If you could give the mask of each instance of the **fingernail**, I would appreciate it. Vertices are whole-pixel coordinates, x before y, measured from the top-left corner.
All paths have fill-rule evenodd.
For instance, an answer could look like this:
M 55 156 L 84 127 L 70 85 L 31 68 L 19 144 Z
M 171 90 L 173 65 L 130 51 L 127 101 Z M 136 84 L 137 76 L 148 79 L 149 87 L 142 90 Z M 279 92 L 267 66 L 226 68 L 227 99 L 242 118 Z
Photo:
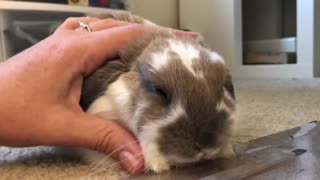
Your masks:
M 125 167 L 128 171 L 136 169 L 138 164 L 137 160 L 134 156 L 134 155 L 127 151 L 124 151 L 120 153 L 119 158 L 121 162 Z

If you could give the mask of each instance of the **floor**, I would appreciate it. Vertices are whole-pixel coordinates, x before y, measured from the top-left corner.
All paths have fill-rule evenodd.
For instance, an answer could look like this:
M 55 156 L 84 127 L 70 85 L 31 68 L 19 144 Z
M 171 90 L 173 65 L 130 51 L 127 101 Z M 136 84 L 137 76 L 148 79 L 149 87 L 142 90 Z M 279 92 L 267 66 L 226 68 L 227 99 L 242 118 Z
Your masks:
M 283 130 L 301 125 L 314 120 L 320 120 L 320 79 L 300 79 L 298 80 L 239 80 L 235 81 L 235 87 L 238 103 L 239 119 L 236 124 L 237 128 L 237 134 L 233 139 L 233 141 L 240 144 L 256 138 L 278 132 Z M 0 147 L 0 179 L 60 179 L 86 177 L 88 179 L 93 176 L 87 174 L 94 172 L 94 175 L 98 175 L 100 180 L 102 176 L 106 179 L 116 179 L 120 176 L 125 176 L 122 172 L 119 176 L 119 171 L 113 167 L 105 166 L 96 171 L 92 171 L 92 167 L 87 165 L 82 164 L 77 161 L 64 158 L 60 153 L 52 150 L 52 148 L 44 147 L 13 149 L 4 147 Z
M 287 129 L 299 126 L 307 122 L 315 120 L 320 120 L 320 79 L 302 79 L 296 80 L 240 80 L 236 81 L 236 91 L 238 95 L 239 119 L 237 126 L 239 136 L 237 138 L 240 142 L 244 142 L 250 140 Z

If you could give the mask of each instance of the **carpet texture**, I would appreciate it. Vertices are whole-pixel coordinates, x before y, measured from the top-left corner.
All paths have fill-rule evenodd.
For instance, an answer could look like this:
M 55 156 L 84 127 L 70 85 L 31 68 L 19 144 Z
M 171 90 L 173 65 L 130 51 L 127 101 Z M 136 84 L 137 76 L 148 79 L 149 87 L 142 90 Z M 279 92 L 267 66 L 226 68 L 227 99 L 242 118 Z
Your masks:
M 239 119 L 236 123 L 237 131 L 232 141 L 238 143 L 243 143 L 253 139 L 294 127 L 298 126 L 311 121 L 320 119 L 320 80 L 314 79 L 306 79 L 302 80 L 239 80 L 235 81 L 235 87 L 238 103 Z M 70 157 L 63 152 L 56 151 L 54 148 L 48 147 L 22 148 L 14 148 L 0 147 L 0 179 L 23 179 L 27 180 L 42 179 L 95 179 L 115 179 L 126 176 L 125 172 L 121 171 L 114 166 L 108 168 L 108 165 L 96 167 L 84 164 L 78 160 Z M 105 163 L 110 165 L 112 163 Z

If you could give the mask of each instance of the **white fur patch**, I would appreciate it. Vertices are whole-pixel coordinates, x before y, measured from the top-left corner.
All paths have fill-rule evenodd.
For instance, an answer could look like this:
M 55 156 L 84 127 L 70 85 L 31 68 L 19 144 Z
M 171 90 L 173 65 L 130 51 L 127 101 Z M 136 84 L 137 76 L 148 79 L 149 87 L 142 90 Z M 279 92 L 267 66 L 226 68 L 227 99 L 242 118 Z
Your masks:
M 220 151 L 218 155 L 217 156 L 217 157 L 226 158 L 230 158 L 235 156 L 235 151 L 234 153 L 233 145 L 231 143 L 227 143 Z
M 216 109 L 220 111 L 224 110 L 228 112 L 230 111 L 229 108 L 229 106 L 228 108 L 224 100 L 223 100 L 219 103 L 218 104 Z
M 89 106 L 89 107 L 87 111 L 90 114 L 95 114 L 93 115 L 97 114 L 109 112 L 113 111 L 113 106 L 112 102 L 110 102 L 109 98 L 106 96 L 102 96 L 98 98 Z
M 196 73 L 196 74 L 198 78 L 204 79 L 204 72 L 202 71 L 197 70 L 199 71 Z
M 193 60 L 196 59 L 200 58 L 200 51 L 190 44 L 184 43 L 180 41 L 170 39 L 169 41 L 168 39 L 170 50 L 171 50 L 179 55 L 180 58 L 182 63 L 184 64 L 187 69 L 195 75 L 197 75 L 196 74 L 192 66 L 193 64 Z
M 221 102 L 217 104 L 217 110 L 225 110 L 230 113 L 231 113 L 231 109 L 227 106 L 224 99 L 223 98 Z M 227 91 L 228 90 L 224 89 L 224 98 L 225 98 L 230 101 L 232 101 L 230 102 L 234 101 L 233 99 Z
M 124 121 L 126 121 L 122 123 L 129 126 L 127 127 L 131 130 L 135 129 L 136 124 L 130 120 L 131 115 L 129 105 L 130 107 L 131 92 L 126 85 L 124 81 L 120 76 L 118 80 L 117 80 L 109 86 L 108 90 L 106 91 L 104 95 L 96 99 L 90 106 L 87 111 L 87 112 L 91 114 L 98 115 L 98 116 L 110 119 Z
M 224 61 L 222 57 L 217 53 L 212 51 L 209 51 L 210 61 L 211 59 L 211 61 L 216 63 L 217 62 L 224 63 Z
M 144 18 L 143 23 L 144 25 L 153 26 L 158 26 L 156 24 L 148 20 L 145 20 Z
M 170 165 L 166 158 L 163 156 L 159 149 L 158 145 L 155 143 L 149 143 L 145 144 L 142 142 L 141 144 L 143 148 L 144 158 L 145 162 L 145 166 L 155 172 L 162 172 L 170 169 Z
M 220 152 L 221 148 L 216 148 L 214 149 L 206 149 L 202 150 L 205 152 L 205 157 L 204 158 L 208 159 L 212 159 L 214 157 Z
M 143 101 L 141 101 L 137 103 L 137 107 L 134 112 L 130 121 L 131 122 L 131 126 L 135 126 L 134 125 L 134 124 L 138 124 L 138 123 L 141 118 L 141 114 L 143 113 L 143 108 L 144 110 L 147 105 L 148 107 L 148 104 L 142 100 Z M 133 128 L 131 129 L 134 133 L 135 134 L 139 133 L 138 132 L 138 128 L 140 128 L 136 126 L 135 128 L 131 127 Z
M 193 66 L 193 61 L 196 59 L 200 58 L 200 51 L 197 49 L 191 44 L 185 43 L 177 40 L 169 39 L 168 42 L 169 43 L 168 48 L 163 50 L 164 51 L 154 53 L 151 55 L 152 63 L 152 67 L 158 71 L 165 67 L 169 65 L 170 57 L 169 52 L 171 51 L 177 54 L 181 60 L 181 61 L 186 68 L 195 76 L 203 78 L 203 74 L 195 73 L 195 72 L 192 66 Z
M 173 123 L 178 117 L 185 114 L 185 112 L 182 107 L 180 103 L 175 107 L 177 108 L 172 109 L 169 116 L 166 116 L 165 118 L 149 123 L 148 123 L 142 127 L 142 134 L 139 135 L 139 139 L 140 139 L 145 142 L 154 142 L 158 137 L 159 132 L 158 131 L 160 128 L 168 125 Z M 138 118 L 137 116 L 136 118 Z
M 159 129 L 174 122 L 177 118 L 185 113 L 180 103 L 175 108 L 171 110 L 170 115 L 164 118 L 151 123 L 149 123 L 142 127 L 142 132 L 139 136 L 138 138 L 140 142 L 143 152 L 145 156 L 145 166 L 156 172 L 161 172 L 169 169 L 171 165 L 167 162 L 167 158 L 161 153 L 159 148 L 157 144 L 155 143 L 157 138 L 159 137 Z
M 162 126 L 165 126 L 174 122 L 175 122 L 175 121 L 178 117 L 186 114 L 185 111 L 182 106 L 181 103 L 177 103 L 176 107 L 171 110 L 170 115 L 165 117 L 164 119 L 159 122 Z
M 159 131 L 159 124 L 155 122 L 154 123 L 150 123 L 142 127 L 142 129 L 141 133 L 138 138 L 144 155 L 145 165 L 146 168 L 151 169 L 151 170 L 156 172 L 160 172 L 168 170 L 170 166 L 163 154 L 160 151 L 159 147 L 156 142 L 157 137 L 158 138 L 159 134 L 158 129 Z
M 158 52 L 151 54 L 151 65 L 155 70 L 159 71 L 168 65 L 170 58 L 168 53 L 168 49 L 163 50 L 162 52 Z
M 177 108 L 172 109 L 170 115 L 162 119 L 160 119 L 154 122 L 148 123 L 142 127 L 142 132 L 138 137 L 142 144 L 142 148 L 144 149 L 143 144 L 147 144 L 154 143 L 158 137 L 159 133 L 160 132 L 158 132 L 160 128 L 170 124 L 174 122 L 181 114 L 182 116 L 184 112 L 180 104 L 179 106 L 178 104 Z M 159 152 L 156 153 L 160 154 Z
M 116 81 L 109 86 L 107 93 L 108 98 L 112 101 L 114 107 L 119 114 L 120 121 L 124 121 L 124 124 L 127 125 L 130 130 L 134 130 L 136 127 L 136 123 L 131 121 L 130 102 L 132 97 L 131 92 L 124 81 L 121 76 L 120 76 L 117 81 Z

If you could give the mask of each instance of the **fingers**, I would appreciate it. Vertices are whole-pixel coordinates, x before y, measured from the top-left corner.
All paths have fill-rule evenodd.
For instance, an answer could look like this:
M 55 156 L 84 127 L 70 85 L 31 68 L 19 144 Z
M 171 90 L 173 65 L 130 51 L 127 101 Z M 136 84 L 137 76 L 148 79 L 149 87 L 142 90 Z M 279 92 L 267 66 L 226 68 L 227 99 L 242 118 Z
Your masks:
M 70 17 L 68 18 L 64 21 L 64 22 L 57 30 L 57 31 L 62 30 L 74 30 L 80 27 L 79 22 L 82 21 L 88 23 L 88 24 L 93 22 L 101 20 L 99 18 L 89 17 Z
M 111 59 L 116 57 L 121 49 L 125 47 L 128 43 L 135 40 L 143 35 L 145 31 L 155 31 L 154 27 L 148 27 L 141 24 L 134 24 L 122 21 L 118 21 L 110 19 L 101 20 L 96 18 L 85 17 L 81 18 L 68 18 L 59 29 L 62 30 L 74 30 L 77 32 L 81 32 L 82 35 L 85 35 L 82 41 L 85 42 L 85 46 L 81 46 L 86 48 L 90 54 L 87 56 L 91 58 L 84 59 L 86 61 L 81 63 L 81 70 L 84 75 L 88 75 L 108 59 Z M 181 37 L 188 36 L 196 39 L 197 34 L 193 32 L 187 32 L 176 30 L 169 29 L 173 31 L 176 36 Z M 79 26 L 79 21 L 87 22 L 93 32 L 88 32 L 84 29 Z
M 190 37 L 194 39 L 196 39 L 198 36 L 199 35 L 195 32 L 191 32 L 179 30 L 172 29 L 174 30 L 172 30 L 174 34 L 178 37 L 184 38 L 185 37 Z
M 75 137 L 75 145 L 93 149 L 111 156 L 119 161 L 123 167 L 131 173 L 138 174 L 143 170 L 144 165 L 144 161 L 142 151 L 136 139 L 130 133 L 120 126 L 113 121 L 109 120 L 105 120 L 89 115 L 85 114 L 80 117 L 76 118 L 77 127 L 72 130 L 73 136 L 71 137 Z
M 98 31 L 106 29 L 129 24 L 130 23 L 122 21 L 118 21 L 111 19 L 104 19 L 102 20 L 98 18 L 90 17 L 69 17 L 71 18 L 67 18 L 64 22 L 57 30 L 57 31 L 62 30 L 72 30 L 81 31 L 85 32 L 86 30 L 81 27 L 80 26 L 79 22 L 84 22 L 88 24 L 92 31 Z
M 140 24 L 129 24 L 125 25 L 119 22 L 120 26 L 115 27 L 103 30 L 93 33 L 89 40 L 88 44 L 94 44 L 95 48 L 90 50 L 91 56 L 94 56 L 88 61 L 84 62 L 83 70 L 84 76 L 89 74 L 103 63 L 108 59 L 112 59 L 116 57 L 121 49 L 127 46 L 129 42 L 133 41 L 142 36 L 142 35 L 147 29 L 146 27 Z
M 95 21 L 91 23 L 89 23 L 89 25 L 93 32 L 99 31 L 115 27 L 127 25 L 129 24 L 128 22 L 112 20 L 113 19 L 105 19 L 103 20 Z
M 94 22 L 95 26 L 92 28 L 96 28 L 101 31 L 96 32 L 90 37 L 90 41 L 92 41 L 87 44 L 96 44 L 94 49 L 92 51 L 94 58 L 90 59 L 90 61 L 84 62 L 83 71 L 84 75 L 88 75 L 103 63 L 107 60 L 114 58 L 118 55 L 119 51 L 128 45 L 128 43 L 137 39 L 143 35 L 147 31 L 151 31 L 155 30 L 154 27 L 148 27 L 141 24 L 132 24 L 124 22 L 111 20 L 109 21 L 103 21 L 107 23 L 105 24 L 101 21 Z M 172 30 L 176 36 L 181 37 L 191 37 L 195 39 L 197 37 L 197 33 L 193 32 L 187 32 L 176 30 Z

